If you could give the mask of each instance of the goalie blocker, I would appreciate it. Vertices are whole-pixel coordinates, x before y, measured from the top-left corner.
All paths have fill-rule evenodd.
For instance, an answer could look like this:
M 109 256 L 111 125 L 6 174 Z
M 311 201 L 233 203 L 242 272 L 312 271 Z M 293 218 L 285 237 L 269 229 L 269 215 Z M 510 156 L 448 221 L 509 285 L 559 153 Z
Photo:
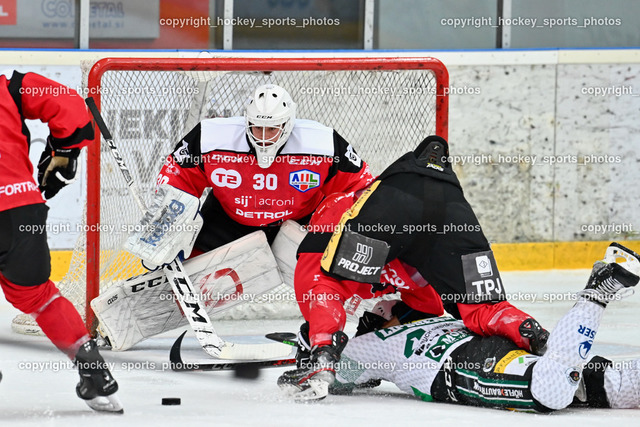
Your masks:
M 295 221 L 286 221 L 282 226 L 273 244 L 269 247 L 265 234 L 261 231 L 257 231 L 228 244 L 184 262 L 184 267 L 200 297 L 206 310 L 210 317 L 245 302 L 250 302 L 258 296 L 266 293 L 284 283 L 293 288 L 293 274 L 296 262 L 295 251 L 306 233 Z M 147 338 L 188 324 L 175 299 L 175 295 L 162 270 L 158 270 L 131 278 L 110 288 L 90 303 L 99 321 L 99 333 L 108 340 L 113 350 L 124 351 Z

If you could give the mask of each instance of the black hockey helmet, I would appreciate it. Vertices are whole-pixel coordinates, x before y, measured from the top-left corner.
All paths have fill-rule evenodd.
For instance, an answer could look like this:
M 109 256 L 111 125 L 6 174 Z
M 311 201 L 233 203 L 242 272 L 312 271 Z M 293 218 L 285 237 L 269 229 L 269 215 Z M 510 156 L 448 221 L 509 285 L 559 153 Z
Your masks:
M 426 165 L 430 165 L 439 166 L 440 168 L 444 168 L 450 165 L 449 158 L 448 142 L 443 138 L 436 135 L 430 135 L 423 140 L 414 151 L 414 154 L 419 163 L 422 163 Z

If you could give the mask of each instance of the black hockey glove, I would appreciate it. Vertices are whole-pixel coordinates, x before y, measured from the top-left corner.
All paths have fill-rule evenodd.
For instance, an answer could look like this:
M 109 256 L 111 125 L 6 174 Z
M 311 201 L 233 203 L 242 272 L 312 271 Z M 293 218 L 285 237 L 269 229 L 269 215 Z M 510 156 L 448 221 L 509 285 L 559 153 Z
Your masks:
M 44 195 L 45 199 L 50 199 L 56 195 L 63 187 L 75 181 L 77 169 L 77 158 L 80 153 L 80 148 L 74 148 L 69 149 L 61 148 L 54 148 L 51 136 L 47 140 L 47 145 L 41 156 L 38 166 L 38 177 L 39 189 Z
M 384 323 L 388 320 L 377 314 L 367 311 L 366 310 L 360 318 L 357 326 L 357 330 L 355 334 L 356 337 L 367 333 L 381 329 Z

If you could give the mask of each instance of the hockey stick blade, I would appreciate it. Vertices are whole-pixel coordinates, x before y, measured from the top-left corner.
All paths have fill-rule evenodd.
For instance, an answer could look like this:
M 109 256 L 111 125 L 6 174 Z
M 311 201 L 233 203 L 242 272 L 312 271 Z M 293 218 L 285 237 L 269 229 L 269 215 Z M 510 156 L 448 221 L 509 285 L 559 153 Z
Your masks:
M 184 331 L 174 343 L 170 352 L 170 366 L 173 371 L 207 371 L 232 370 L 241 366 L 261 368 L 287 366 L 295 364 L 296 362 L 295 358 L 287 358 L 267 360 L 256 360 L 250 361 L 246 360 L 236 361 L 227 361 L 213 362 L 209 361 L 203 362 L 183 362 L 181 355 L 181 345 L 184 337 L 187 331 Z
M 176 258 L 173 262 L 163 268 L 163 270 L 174 292 L 177 297 L 178 303 L 194 332 L 198 341 L 206 353 L 213 357 L 219 358 L 223 347 L 225 343 L 216 333 L 208 316 L 202 305 L 196 297 L 194 288 L 183 267 L 179 260 Z
M 265 337 L 274 341 L 278 342 L 292 346 L 298 346 L 297 338 L 297 334 L 290 332 L 276 332 L 274 333 L 270 333 L 265 335 Z

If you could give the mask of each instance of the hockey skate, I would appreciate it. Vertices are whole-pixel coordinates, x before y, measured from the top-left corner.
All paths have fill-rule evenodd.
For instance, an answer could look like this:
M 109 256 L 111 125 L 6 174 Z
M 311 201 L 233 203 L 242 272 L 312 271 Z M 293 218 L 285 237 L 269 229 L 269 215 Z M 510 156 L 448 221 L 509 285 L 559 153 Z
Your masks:
M 341 352 L 347 344 L 348 338 L 343 332 L 339 331 L 333 334 L 333 343 L 329 345 L 318 347 L 312 349 L 309 363 L 297 369 L 286 372 L 279 377 L 277 383 L 280 388 L 288 395 L 294 399 L 302 401 L 309 400 L 319 400 L 325 398 L 329 393 L 329 386 L 333 384 L 335 379 L 335 364 L 339 361 Z
M 300 330 L 297 337 L 297 349 L 295 359 L 296 357 L 296 367 L 300 368 L 310 363 L 311 355 L 311 349 L 309 335 L 309 322 L 307 321 L 301 325 Z
M 94 340 L 90 340 L 81 346 L 76 355 L 74 362 L 79 369 L 80 380 L 76 388 L 77 395 L 86 402 L 88 406 L 94 410 L 115 413 L 123 413 L 123 409 L 120 401 L 116 394 L 118 389 L 118 385 L 109 370 L 106 363 L 99 353 L 96 344 Z
M 639 280 L 640 270 L 640 255 L 617 243 L 613 242 L 607 249 L 604 259 L 595 263 L 585 289 L 577 294 L 583 298 L 594 302 L 604 307 L 611 301 L 615 299 L 621 299 L 633 293 L 632 287 L 636 286 Z M 617 262 L 621 258 L 625 260 L 619 263 Z M 631 292 L 619 292 L 622 290 L 628 290 Z

